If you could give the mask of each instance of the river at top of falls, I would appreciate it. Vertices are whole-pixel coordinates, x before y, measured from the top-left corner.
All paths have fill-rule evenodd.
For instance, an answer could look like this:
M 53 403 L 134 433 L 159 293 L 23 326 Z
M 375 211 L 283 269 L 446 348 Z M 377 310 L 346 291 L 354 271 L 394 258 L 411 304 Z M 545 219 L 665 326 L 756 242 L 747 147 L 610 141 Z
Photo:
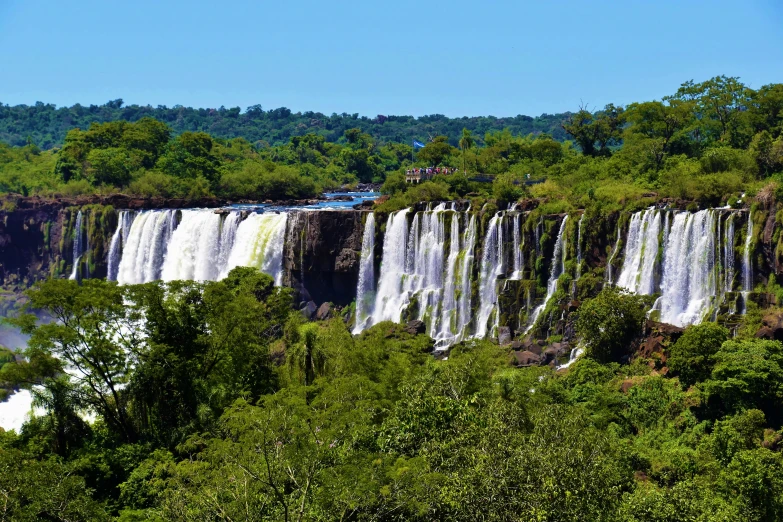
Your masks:
M 653 308 L 660 313 L 659 321 L 681 326 L 697 323 L 716 313 L 724 295 L 733 290 L 734 272 L 734 225 L 735 213 L 721 209 L 706 209 L 694 213 L 650 208 L 632 215 L 626 240 L 625 255 L 617 285 L 632 292 L 648 295 L 656 293 L 661 294 Z

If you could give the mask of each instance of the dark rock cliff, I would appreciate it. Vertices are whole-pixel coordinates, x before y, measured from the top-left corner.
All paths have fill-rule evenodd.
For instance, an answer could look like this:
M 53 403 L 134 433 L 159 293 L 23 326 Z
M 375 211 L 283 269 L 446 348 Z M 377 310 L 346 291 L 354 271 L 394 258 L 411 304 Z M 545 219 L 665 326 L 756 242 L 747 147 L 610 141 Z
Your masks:
M 289 219 L 284 257 L 285 283 L 299 291 L 303 300 L 318 303 L 330 302 L 343 306 L 354 300 L 358 277 L 364 222 L 367 211 L 345 210 L 343 211 L 293 212 Z

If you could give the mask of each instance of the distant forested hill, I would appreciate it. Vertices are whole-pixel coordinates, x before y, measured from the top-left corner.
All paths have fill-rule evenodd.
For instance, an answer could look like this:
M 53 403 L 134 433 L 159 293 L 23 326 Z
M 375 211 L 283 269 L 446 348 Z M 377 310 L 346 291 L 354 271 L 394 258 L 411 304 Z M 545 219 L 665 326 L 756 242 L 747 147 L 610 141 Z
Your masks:
M 327 115 L 315 112 L 294 112 L 284 107 L 266 111 L 259 105 L 248 107 L 244 112 L 239 108 L 199 109 L 177 106 L 171 108 L 133 105 L 125 106 L 122 99 L 99 105 L 63 107 L 38 102 L 32 106 L 23 105 L 11 106 L 0 103 L 0 141 L 16 146 L 24 146 L 29 140 L 44 150 L 62 145 L 66 132 L 73 128 L 89 129 L 90 124 L 121 120 L 134 122 L 148 115 L 165 123 L 177 134 L 187 131 L 204 131 L 217 138 L 230 138 L 243 137 L 252 143 L 265 142 L 272 146 L 286 144 L 292 136 L 314 133 L 324 136 L 327 141 L 337 142 L 349 128 L 359 128 L 380 142 L 409 142 L 413 139 L 423 140 L 440 135 L 448 136 L 451 145 L 456 146 L 464 127 L 480 140 L 486 132 L 508 128 L 514 135 L 547 133 L 560 142 L 567 138 L 560 124 L 569 114 L 544 114 L 538 117 L 518 115 L 514 117 L 500 118 L 491 116 L 451 118 L 438 114 L 419 117 L 382 115 L 372 118 L 347 113 Z

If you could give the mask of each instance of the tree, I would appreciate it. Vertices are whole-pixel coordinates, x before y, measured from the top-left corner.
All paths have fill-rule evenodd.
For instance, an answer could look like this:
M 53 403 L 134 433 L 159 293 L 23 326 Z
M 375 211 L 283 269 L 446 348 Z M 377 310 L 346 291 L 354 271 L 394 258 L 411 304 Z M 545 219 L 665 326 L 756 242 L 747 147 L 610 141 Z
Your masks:
M 443 161 L 446 158 L 452 154 L 455 149 L 448 144 L 448 138 L 445 136 L 436 136 L 421 149 L 419 151 L 417 156 L 419 160 L 424 162 L 430 166 L 439 166 Z
M 125 301 L 126 291 L 115 283 L 98 280 L 86 280 L 80 286 L 76 281 L 53 279 L 41 283 L 28 292 L 29 300 L 26 310 L 43 310 L 50 314 L 56 321 L 39 325 L 35 315 L 27 313 L 14 321 L 24 333 L 31 336 L 24 354 L 34 364 L 49 368 L 52 376 L 65 373 L 65 367 L 73 368 L 71 378 L 75 386 L 74 391 L 82 402 L 101 416 L 120 438 L 128 442 L 136 441 L 138 435 L 129 411 L 128 397 L 125 388 L 130 379 L 133 355 L 138 354 L 145 342 L 139 326 L 142 317 L 138 309 Z M 58 380 L 44 381 L 54 395 Z
M 201 132 L 185 132 L 169 143 L 167 150 L 157 162 L 156 166 L 164 172 L 180 178 L 193 180 L 199 178 L 204 178 L 212 184 L 219 182 L 218 174 L 219 160 L 213 153 L 213 140 L 208 134 Z
M 699 130 L 713 140 L 726 142 L 736 145 L 747 144 L 743 136 L 744 130 L 740 128 L 740 117 L 751 104 L 752 91 L 739 81 L 738 77 L 717 76 L 709 80 L 699 83 L 691 81 L 683 83 L 675 94 L 664 100 L 672 100 L 693 101 L 696 105 L 696 113 L 704 130 Z
M 661 169 L 666 159 L 673 151 L 677 143 L 677 138 L 682 135 L 693 119 L 694 102 L 672 99 L 666 103 L 657 101 L 631 104 L 627 109 L 626 115 L 628 120 L 631 124 L 625 132 L 626 139 L 639 142 L 650 159 L 656 171 Z
M 579 316 L 576 322 L 577 332 L 586 346 L 586 355 L 602 362 L 619 361 L 627 355 L 632 340 L 640 334 L 646 317 L 646 305 L 644 297 L 627 293 L 615 287 L 605 287 L 595 298 L 585 301 L 580 308 Z
M 616 107 L 612 104 L 607 104 L 603 110 L 594 114 L 582 107 L 576 114 L 570 115 L 562 127 L 568 134 L 572 136 L 582 150 L 583 154 L 590 156 L 607 156 L 611 155 L 610 145 L 619 143 L 622 129 L 626 119 L 625 112 L 622 107 Z
M 691 386 L 710 377 L 714 364 L 713 356 L 720 350 L 722 345 L 729 337 L 729 330 L 715 323 L 706 322 L 701 324 L 689 326 L 671 348 L 668 365 L 679 377 L 684 387 Z
M 71 472 L 68 467 L 54 458 L 39 460 L 18 450 L 0 449 L 0 496 L 3 500 L 1 511 L 3 520 L 26 521 L 44 520 L 73 521 L 97 521 L 110 519 L 103 507 L 92 498 L 92 490 L 87 487 L 83 478 Z
M 465 155 L 466 151 L 472 148 L 474 144 L 473 138 L 470 132 L 467 128 L 463 128 L 461 137 L 459 141 L 459 147 L 462 153 L 462 168 L 463 172 L 467 172 L 465 165 Z
M 781 404 L 783 400 L 783 347 L 779 341 L 757 340 L 742 341 L 728 340 L 721 347 L 712 357 L 714 364 L 710 378 L 704 381 L 700 386 L 705 395 L 707 411 L 714 417 L 727 413 L 733 413 L 746 409 L 757 408 L 764 412 L 773 424 L 780 421 L 781 415 Z

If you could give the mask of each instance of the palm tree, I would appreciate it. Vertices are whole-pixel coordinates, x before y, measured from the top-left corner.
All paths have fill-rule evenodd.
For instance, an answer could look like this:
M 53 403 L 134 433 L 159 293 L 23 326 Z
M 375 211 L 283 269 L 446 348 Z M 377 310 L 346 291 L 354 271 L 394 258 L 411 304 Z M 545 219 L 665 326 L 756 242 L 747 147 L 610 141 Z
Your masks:
M 474 141 L 470 132 L 467 128 L 463 128 L 462 135 L 458 143 L 459 147 L 462 151 L 462 155 L 463 173 L 467 174 L 466 173 L 465 164 L 465 154 L 466 150 L 471 148 L 474 144 Z

